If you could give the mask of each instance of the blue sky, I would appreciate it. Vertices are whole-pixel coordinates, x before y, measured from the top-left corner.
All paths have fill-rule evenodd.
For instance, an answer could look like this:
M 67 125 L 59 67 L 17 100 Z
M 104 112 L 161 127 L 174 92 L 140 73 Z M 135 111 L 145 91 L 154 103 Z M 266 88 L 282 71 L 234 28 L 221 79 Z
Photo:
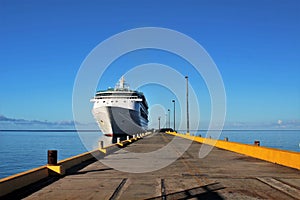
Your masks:
M 277 128 L 300 129 L 300 36 L 300 2 L 296 0 L 278 1 L 249 1 L 245 0 L 211 1 L 91 1 L 26 1 L 0 0 L 0 71 L 0 129 L 29 128 L 71 128 L 73 119 L 72 108 L 72 94 L 74 81 L 81 64 L 93 48 L 106 39 L 120 32 L 139 27 L 164 27 L 184 33 L 195 40 L 204 47 L 216 64 L 223 79 L 227 97 L 227 112 L 225 128 L 232 129 L 272 129 Z M 133 66 L 149 62 L 161 63 L 170 65 L 183 74 L 188 74 L 192 85 L 199 86 L 201 114 L 204 123 L 210 120 L 210 101 L 205 85 L 192 70 L 181 67 L 185 61 L 167 53 L 148 50 L 126 55 L 113 63 L 111 70 L 107 70 L 105 78 L 100 81 L 98 88 L 104 89 L 115 84 L 119 77 Z M 172 108 L 171 100 L 173 96 L 161 98 L 155 95 L 161 88 L 148 86 L 143 88 L 150 105 L 160 104 L 165 108 Z

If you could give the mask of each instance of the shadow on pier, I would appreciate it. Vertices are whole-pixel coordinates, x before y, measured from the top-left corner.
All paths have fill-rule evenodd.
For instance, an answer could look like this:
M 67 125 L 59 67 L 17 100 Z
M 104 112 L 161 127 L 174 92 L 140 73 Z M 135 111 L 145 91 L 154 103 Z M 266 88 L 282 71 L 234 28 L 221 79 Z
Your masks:
M 152 198 L 146 199 L 148 200 L 152 200 L 171 199 L 208 199 L 221 200 L 223 199 L 216 191 L 223 189 L 226 189 L 218 183 L 214 183 L 199 187 L 196 187 L 189 189 L 168 194 L 159 196 Z

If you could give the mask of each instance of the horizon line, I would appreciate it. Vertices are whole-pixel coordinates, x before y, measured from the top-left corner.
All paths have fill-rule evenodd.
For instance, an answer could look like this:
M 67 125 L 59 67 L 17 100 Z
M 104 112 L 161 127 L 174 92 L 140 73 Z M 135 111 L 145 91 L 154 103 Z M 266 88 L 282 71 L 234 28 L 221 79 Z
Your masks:
M 5 129 L 0 129 L 0 132 L 6 132 L 4 131 L 11 132 L 50 132 L 102 132 L 101 130 L 91 129 L 84 129 L 80 130 L 74 129 L 11 129 L 3 130 Z M 221 131 L 300 131 L 300 129 L 222 129 Z M 190 130 L 190 132 L 193 131 L 208 131 L 208 129 L 200 129 L 196 130 Z M 219 131 L 221 130 L 215 129 L 211 130 L 209 131 Z M 157 129 L 150 129 L 147 131 L 154 130 L 159 130 Z M 186 130 L 176 130 L 178 131 L 182 131 L 184 132 Z

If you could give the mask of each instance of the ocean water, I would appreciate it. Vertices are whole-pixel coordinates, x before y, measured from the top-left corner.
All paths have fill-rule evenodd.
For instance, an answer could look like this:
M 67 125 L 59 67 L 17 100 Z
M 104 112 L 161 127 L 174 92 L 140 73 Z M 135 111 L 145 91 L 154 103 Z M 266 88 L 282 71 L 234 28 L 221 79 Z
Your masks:
M 86 152 L 96 148 L 98 143 L 98 140 L 102 138 L 101 132 L 84 132 L 79 134 L 76 132 L 12 132 L 0 131 L 0 178 L 2 178 L 47 164 L 47 150 L 58 150 L 58 160 L 60 160 Z M 255 140 L 259 140 L 261 145 L 262 146 L 298 152 L 300 152 L 300 131 L 250 131 L 223 131 L 219 138 L 220 140 L 224 140 L 225 137 L 228 137 L 230 141 L 238 142 L 248 144 L 253 144 Z M 197 134 L 201 134 L 203 138 L 206 134 L 206 131 L 197 131 Z
M 35 168 L 47 164 L 47 150 L 58 150 L 58 160 L 62 160 L 91 150 L 96 148 L 98 143 L 98 138 L 101 138 L 101 134 L 98 132 L 89 132 L 81 133 L 81 139 L 77 132 L 15 132 L 17 131 L 10 132 L 0 131 L 0 178 L 2 178 Z M 95 140 L 93 141 L 87 141 L 89 140 Z
M 263 146 L 273 148 L 286 150 L 291 151 L 300 152 L 300 131 L 298 130 L 296 131 L 243 131 L 223 132 L 225 133 L 221 135 L 228 138 L 229 136 L 229 140 L 249 144 L 253 144 L 255 140 L 256 140 L 260 141 L 260 145 Z

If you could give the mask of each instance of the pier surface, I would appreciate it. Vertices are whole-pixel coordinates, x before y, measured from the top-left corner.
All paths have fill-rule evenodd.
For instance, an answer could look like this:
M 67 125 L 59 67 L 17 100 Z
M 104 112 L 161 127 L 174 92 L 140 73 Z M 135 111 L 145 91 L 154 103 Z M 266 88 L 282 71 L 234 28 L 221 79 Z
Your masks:
M 66 176 L 35 192 L 25 198 L 29 200 L 32 199 L 197 199 L 201 198 L 206 199 L 300 199 L 300 174 L 299 170 L 289 168 L 256 159 L 235 153 L 215 148 L 204 158 L 200 159 L 198 155 L 201 144 L 193 142 L 186 152 L 174 162 L 168 166 L 153 172 L 143 173 L 129 173 L 116 170 L 105 165 L 101 162 L 97 161 L 86 166 L 80 170 L 66 175 Z M 162 133 L 155 133 L 155 134 L 138 141 L 124 148 L 125 150 L 138 153 L 154 151 L 163 147 L 172 140 L 173 136 Z M 124 153 L 123 151 L 118 151 L 103 158 L 105 161 L 120 159 Z M 173 146 L 175 153 L 177 147 Z M 187 139 L 180 138 L 183 142 Z M 166 160 L 170 158 L 165 157 Z

